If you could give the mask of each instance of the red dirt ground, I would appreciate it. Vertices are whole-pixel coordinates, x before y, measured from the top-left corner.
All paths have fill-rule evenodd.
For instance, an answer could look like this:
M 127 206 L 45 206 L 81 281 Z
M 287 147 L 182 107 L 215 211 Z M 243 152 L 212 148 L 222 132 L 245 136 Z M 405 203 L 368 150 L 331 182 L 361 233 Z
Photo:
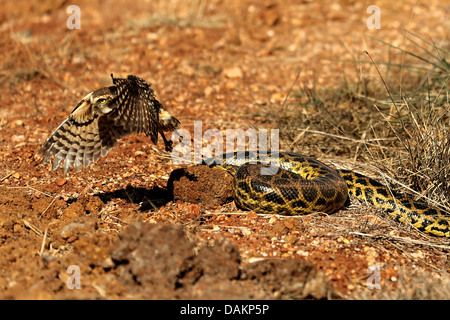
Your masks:
M 300 71 L 296 86 L 337 89 L 341 84 L 344 70 L 349 82 L 357 81 L 361 75 L 377 78 L 368 65 L 343 62 L 349 60 L 358 61 L 367 49 L 378 62 L 388 60 L 387 49 L 367 34 L 401 46 L 408 43 L 402 28 L 431 37 L 437 41 L 448 41 L 448 3 L 440 1 L 407 2 L 378 1 L 382 11 L 381 30 L 368 30 L 366 26 L 368 2 L 337 1 L 141 1 L 78 1 L 81 12 L 81 30 L 69 30 L 66 26 L 68 2 L 62 1 L 36 1 L 26 2 L 1 1 L 0 24 L 2 54 L 0 62 L 0 298 L 21 299 L 130 299 L 222 299 L 431 298 L 443 298 L 450 290 L 448 241 L 415 234 L 411 242 L 404 244 L 409 230 L 393 228 L 382 216 L 364 207 L 345 208 L 332 215 L 314 215 L 296 218 L 260 215 L 236 209 L 227 192 L 218 186 L 226 174 L 220 170 L 202 181 L 200 192 L 188 178 L 174 184 L 175 200 L 170 199 L 171 189 L 166 187 L 173 170 L 208 170 L 175 165 L 143 135 L 132 135 L 123 139 L 105 158 L 78 173 L 50 171 L 50 165 L 41 165 L 37 151 L 48 136 L 69 114 L 81 98 L 94 89 L 110 84 L 110 73 L 120 76 L 134 74 L 151 82 L 158 98 L 193 136 L 194 121 L 202 121 L 202 129 L 270 128 L 272 122 L 264 116 L 281 105 Z M 369 290 L 366 284 L 370 264 L 380 267 L 381 290 Z M 67 267 L 77 265 L 80 271 L 81 289 L 69 289 Z M 354 232 L 338 232 L 341 224 L 349 224 Z M 387 237 L 371 236 L 373 230 L 384 231 Z M 187 193 L 196 203 L 185 202 Z

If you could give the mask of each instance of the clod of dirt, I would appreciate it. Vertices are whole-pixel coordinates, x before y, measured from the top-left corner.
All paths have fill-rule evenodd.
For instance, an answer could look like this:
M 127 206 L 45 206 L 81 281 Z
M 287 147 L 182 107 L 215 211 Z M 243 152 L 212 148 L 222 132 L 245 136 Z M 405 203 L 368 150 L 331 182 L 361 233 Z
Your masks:
M 191 279 L 196 279 L 192 286 L 179 297 L 185 299 L 217 299 L 221 300 L 238 299 L 269 299 L 271 296 L 257 288 L 253 287 L 249 288 L 247 283 L 240 280 L 241 270 L 241 258 L 237 249 L 230 240 L 223 238 L 219 238 L 202 245 L 198 251 L 191 274 L 187 274 L 186 280 Z
M 282 298 L 301 299 L 309 298 L 320 299 L 325 299 L 331 293 L 332 287 L 329 281 L 325 277 L 323 273 L 317 270 L 313 264 L 303 262 L 298 260 L 290 259 L 284 259 L 282 260 L 264 260 L 253 263 L 247 266 L 243 272 L 242 278 L 253 280 L 254 284 L 259 284 L 265 291 L 272 292 L 278 297 Z
M 99 214 L 104 204 L 100 198 L 96 196 L 89 195 L 85 195 L 80 197 L 73 202 L 63 211 L 66 216 L 75 217 L 82 216 L 86 214 L 89 214 L 94 216 Z
M 194 246 L 187 238 L 181 227 L 177 227 L 173 225 L 159 224 L 135 223 L 119 234 L 119 241 L 112 245 L 111 256 L 120 271 L 121 279 L 124 283 L 129 284 L 136 282 L 156 294 L 164 294 L 163 290 L 172 290 L 176 288 L 181 277 L 191 268 L 191 264 L 194 257 Z M 152 286 L 160 289 L 154 290 L 151 289 Z
M 299 219 L 293 218 L 287 218 L 278 221 L 273 225 L 271 229 L 268 230 L 268 235 L 271 237 L 276 237 L 287 236 L 293 230 L 301 230 L 303 226 L 302 227 L 302 223 Z
M 52 199 L 51 197 L 38 197 L 26 187 L 22 188 L 14 188 L 0 187 L 0 215 L 6 214 L 5 219 L 0 216 L 0 221 L 8 220 L 12 219 L 33 218 L 43 215 L 46 217 L 53 217 L 57 215 L 57 210 L 65 207 L 65 202 L 59 198 Z
M 207 243 L 200 246 L 196 255 L 194 248 L 198 245 L 189 239 L 181 227 L 175 225 L 161 224 L 149 224 L 140 222 L 132 225 L 119 234 L 119 240 L 112 246 L 111 255 L 119 275 L 119 280 L 123 286 L 139 290 L 131 293 L 137 296 L 158 299 L 164 298 L 203 299 L 232 299 L 269 298 L 265 294 L 261 294 L 258 288 L 251 294 L 245 284 L 239 281 L 240 271 L 240 256 L 237 249 L 228 239 L 218 239 Z
M 191 167 L 178 169 L 173 171 L 169 179 L 167 187 L 170 194 L 173 195 L 173 199 L 191 203 L 200 203 L 206 207 L 219 206 L 231 201 L 233 199 L 232 186 L 233 178 L 227 171 L 217 168 L 210 168 L 206 166 L 193 166 Z
M 325 298 L 331 289 L 331 285 L 313 265 L 296 260 L 266 260 L 243 266 L 237 249 L 229 239 L 218 239 L 200 244 L 190 239 L 180 226 L 165 224 L 151 224 L 139 222 L 130 226 L 119 234 L 119 240 L 112 245 L 110 254 L 115 266 L 110 269 L 118 275 L 118 280 L 123 288 L 129 288 L 128 295 L 142 298 L 165 299 L 270 299 L 283 297 L 298 298 Z
M 114 266 L 114 264 L 110 256 L 108 249 L 104 247 L 93 244 L 88 240 L 84 239 L 80 239 L 74 243 L 74 253 L 88 260 L 91 266 L 99 266 L 102 268 L 110 268 Z
M 88 217 L 80 217 L 75 220 L 63 226 L 60 231 L 59 234 L 61 237 L 69 242 L 73 242 L 75 240 L 80 236 L 85 235 L 96 230 L 96 219 Z
M 202 273 L 219 279 L 225 279 L 229 280 L 238 278 L 240 274 L 240 265 L 241 259 L 238 251 L 231 241 L 221 238 L 214 240 L 210 243 L 201 247 L 198 252 L 196 259 L 197 264 L 202 271 Z

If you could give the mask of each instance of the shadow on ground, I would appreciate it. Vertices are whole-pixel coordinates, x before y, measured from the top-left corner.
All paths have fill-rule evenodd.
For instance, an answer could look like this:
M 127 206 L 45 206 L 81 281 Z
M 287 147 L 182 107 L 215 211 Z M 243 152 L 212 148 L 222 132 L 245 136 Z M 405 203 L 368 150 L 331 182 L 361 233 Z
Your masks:
M 136 203 L 140 205 L 139 211 L 144 212 L 153 209 L 157 209 L 172 200 L 172 197 L 169 191 L 165 188 L 161 188 L 156 186 L 151 189 L 140 187 L 135 187 L 128 185 L 127 187 L 109 192 L 102 193 L 98 193 L 94 195 L 100 198 L 104 204 L 113 199 L 122 199 L 132 204 Z

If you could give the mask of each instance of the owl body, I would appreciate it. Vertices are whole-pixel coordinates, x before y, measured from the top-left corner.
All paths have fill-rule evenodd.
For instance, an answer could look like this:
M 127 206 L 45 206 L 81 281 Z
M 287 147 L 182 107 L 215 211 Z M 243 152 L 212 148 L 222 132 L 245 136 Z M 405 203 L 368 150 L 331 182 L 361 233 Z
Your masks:
M 116 144 L 118 139 L 132 133 L 144 133 L 149 136 L 155 145 L 158 139 L 158 133 L 162 136 L 167 150 L 171 150 L 171 141 L 167 141 L 164 135 L 164 131 L 172 131 L 179 127 L 180 122 L 168 113 L 156 98 L 149 84 L 140 78 L 130 75 L 125 79 L 121 78 L 114 78 L 111 74 L 114 86 L 102 88 L 89 93 L 81 100 L 69 116 L 50 136 L 40 149 L 39 154 L 45 154 L 41 163 L 47 163 L 54 155 L 52 170 L 57 169 L 63 162 L 63 172 L 67 173 L 73 165 L 75 171 L 88 166 L 107 154 Z

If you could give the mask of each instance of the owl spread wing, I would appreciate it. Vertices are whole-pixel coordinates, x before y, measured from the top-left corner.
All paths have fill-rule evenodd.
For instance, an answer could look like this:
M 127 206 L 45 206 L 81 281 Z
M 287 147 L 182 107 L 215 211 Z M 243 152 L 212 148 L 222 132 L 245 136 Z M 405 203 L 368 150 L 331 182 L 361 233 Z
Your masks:
M 112 111 L 109 116 L 116 126 L 122 127 L 126 132 L 144 133 L 150 136 L 153 143 L 157 144 L 158 134 L 159 111 L 162 105 L 157 101 L 153 91 L 150 87 L 144 80 L 130 74 L 126 79 L 112 77 L 115 86 L 117 90 L 116 97 L 118 107 Z
M 114 86 L 99 89 L 90 93 L 82 99 L 72 113 L 50 136 L 40 149 L 39 154 L 44 154 L 42 163 L 47 163 L 54 154 L 52 170 L 57 169 L 63 161 L 63 172 L 67 173 L 73 165 L 75 171 L 88 166 L 107 154 L 116 144 L 118 139 L 132 133 L 145 133 L 151 137 L 152 142 L 156 144 L 159 131 L 163 136 L 167 147 L 167 143 L 162 131 L 173 130 L 178 127 L 179 121 L 170 115 L 170 125 L 161 126 L 159 118 L 161 112 L 162 115 L 168 114 L 156 99 L 152 89 L 143 79 L 129 75 L 127 79 L 113 78 Z M 96 102 L 95 97 L 108 97 L 108 104 L 102 107 Z

